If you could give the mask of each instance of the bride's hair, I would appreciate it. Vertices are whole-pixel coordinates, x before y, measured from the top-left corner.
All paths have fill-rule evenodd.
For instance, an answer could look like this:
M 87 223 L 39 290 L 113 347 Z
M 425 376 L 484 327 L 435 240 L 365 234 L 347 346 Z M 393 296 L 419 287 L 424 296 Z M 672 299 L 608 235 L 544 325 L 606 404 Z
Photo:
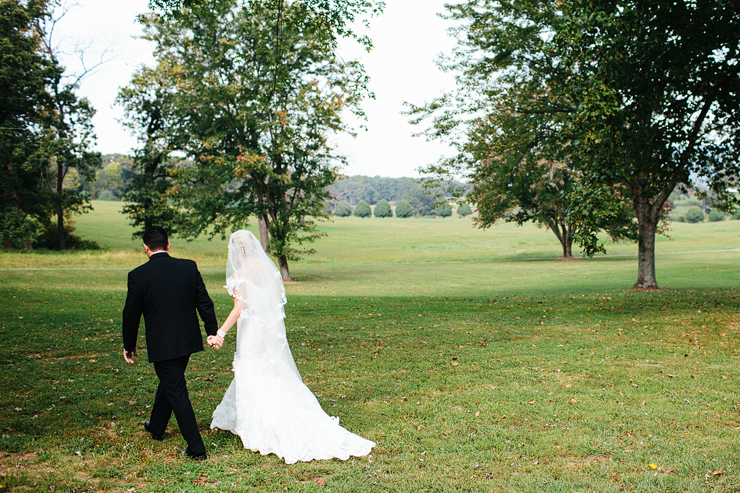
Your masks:
M 228 248 L 228 257 L 226 269 L 226 276 L 227 288 L 233 296 L 242 297 L 242 289 L 236 289 L 238 285 L 244 284 L 253 286 L 261 292 L 260 297 L 268 296 L 270 306 L 275 308 L 279 306 L 282 313 L 282 307 L 286 302 L 285 289 L 279 269 L 264 251 L 258 239 L 250 231 L 240 230 L 231 235 Z M 253 306 L 254 300 L 247 300 L 245 291 L 243 301 Z

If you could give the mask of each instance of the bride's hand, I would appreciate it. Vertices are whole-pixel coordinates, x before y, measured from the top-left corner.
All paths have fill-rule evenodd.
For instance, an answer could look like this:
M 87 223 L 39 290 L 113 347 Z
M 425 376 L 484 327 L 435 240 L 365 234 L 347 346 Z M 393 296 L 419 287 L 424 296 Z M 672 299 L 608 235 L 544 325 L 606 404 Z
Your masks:
M 217 335 L 212 335 L 214 336 L 208 336 L 207 338 L 207 342 L 212 348 L 216 349 L 220 349 L 223 343 L 223 338 Z

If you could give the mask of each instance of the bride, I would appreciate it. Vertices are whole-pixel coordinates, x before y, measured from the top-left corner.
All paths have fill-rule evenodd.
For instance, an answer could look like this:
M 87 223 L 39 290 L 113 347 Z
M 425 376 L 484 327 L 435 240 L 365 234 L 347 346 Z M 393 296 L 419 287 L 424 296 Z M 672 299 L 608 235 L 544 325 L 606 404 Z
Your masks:
M 349 432 L 339 425 L 339 419 L 326 414 L 313 394 L 304 384 L 293 359 L 286 336 L 283 306 L 286 302 L 285 290 L 279 270 L 265 253 L 256 237 L 249 231 L 241 230 L 232 234 L 229 241 L 226 274 L 226 288 L 234 299 L 234 308 L 210 343 L 217 348 L 221 346 L 228 330 L 237 323 L 236 350 L 233 365 L 234 377 L 220 404 L 214 411 L 211 427 L 230 431 L 240 437 L 245 447 L 265 455 L 273 453 L 290 464 L 300 461 L 337 458 L 345 461 L 351 456 L 366 456 L 376 443 Z

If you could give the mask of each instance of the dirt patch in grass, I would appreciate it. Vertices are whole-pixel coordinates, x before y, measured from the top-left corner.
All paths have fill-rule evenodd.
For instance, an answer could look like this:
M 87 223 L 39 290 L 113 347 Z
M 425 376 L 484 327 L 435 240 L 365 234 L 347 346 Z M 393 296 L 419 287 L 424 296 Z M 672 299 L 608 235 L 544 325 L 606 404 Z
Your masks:
M 604 464 L 610 461 L 612 459 L 610 457 L 598 455 L 590 455 L 583 458 L 572 458 L 568 459 L 568 469 L 574 472 L 578 471 L 586 467 L 591 466 L 595 464 Z

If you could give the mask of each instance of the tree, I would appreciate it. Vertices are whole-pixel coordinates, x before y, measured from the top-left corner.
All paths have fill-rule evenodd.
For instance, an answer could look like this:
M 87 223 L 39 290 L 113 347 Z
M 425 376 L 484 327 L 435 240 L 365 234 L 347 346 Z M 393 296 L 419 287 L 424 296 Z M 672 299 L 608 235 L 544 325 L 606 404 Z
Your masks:
M 2 70 L 1 79 L 3 103 L 0 118 L 3 135 L 0 146 L 7 172 L 3 185 L 4 195 L 2 210 L 4 228 L 3 241 L 5 246 L 22 244 L 28 248 L 45 233 L 48 243 L 64 251 L 71 228 L 67 221 L 72 214 L 89 210 L 89 203 L 81 187 L 65 188 L 67 173 L 73 168 L 81 179 L 94 180 L 95 169 L 100 163 L 100 154 L 91 151 L 94 135 L 91 121 L 94 111 L 87 100 L 76 96 L 80 80 L 96 66 L 91 67 L 76 75 L 66 74 L 57 57 L 57 49 L 52 40 L 53 28 L 66 11 L 55 17 L 51 16 L 46 1 L 2 0 Z M 51 223 L 52 213 L 57 217 L 56 234 Z
M 348 203 L 343 201 L 339 203 L 336 207 L 334 212 L 336 216 L 343 217 L 347 217 L 351 216 L 353 211 L 351 207 Z
M 387 200 L 381 199 L 376 204 L 373 212 L 374 216 L 381 218 L 393 217 L 393 213 L 390 205 Z
M 23 2 L 19 0 L 1 0 L 0 5 L 0 107 L 0 160 L 3 170 L 0 176 L 0 231 L 4 248 L 22 247 L 30 249 L 33 242 L 42 235 L 50 216 L 47 193 L 41 181 L 46 162 L 39 156 L 41 139 L 42 108 L 48 96 L 44 90 L 52 69 L 41 51 L 41 38 L 38 24 L 46 14 L 44 2 Z
M 419 216 L 433 216 L 435 213 L 434 209 L 439 202 L 444 199 L 444 194 L 441 189 L 437 187 L 426 189 L 419 184 L 403 194 L 403 199 L 409 203 L 413 211 L 413 214 Z
M 465 217 L 472 214 L 472 210 L 470 206 L 467 202 L 462 202 L 464 203 L 459 204 L 456 210 L 456 212 L 459 216 L 464 217 Z
M 397 217 L 401 218 L 405 218 L 409 217 L 413 215 L 413 210 L 410 203 L 406 200 L 401 200 L 396 206 L 395 213 Z
M 442 203 L 435 208 L 435 213 L 437 216 L 444 217 L 450 217 L 452 214 L 452 210 L 448 203 Z
M 324 17 L 312 2 L 239 2 L 235 0 L 219 0 L 203 5 L 195 4 L 178 14 L 165 18 L 155 15 L 142 16 L 149 38 L 157 43 L 158 65 L 168 71 L 168 79 L 174 95 L 175 116 L 170 127 L 178 148 L 193 159 L 178 166 L 174 173 L 177 183 L 168 194 L 188 210 L 179 231 L 192 238 L 205 231 L 224 236 L 233 228 L 244 227 L 252 216 L 258 217 L 269 233 L 269 249 L 277 258 L 284 280 L 291 280 L 287 262 L 313 250 L 299 251 L 293 246 L 322 237 L 314 222 L 325 218 L 326 186 L 335 181 L 342 158 L 334 154 L 328 144 L 329 133 L 348 131 L 341 118 L 345 109 L 360 114 L 359 103 L 366 94 L 366 78 L 359 63 L 342 61 L 335 53 L 336 39 L 343 33 L 344 19 Z M 370 2 L 347 2 L 330 11 L 337 15 L 348 12 L 361 13 L 375 9 Z
M 725 220 L 725 214 L 720 211 L 721 210 L 716 209 L 712 209 L 708 215 L 708 220 L 711 222 L 720 222 Z
M 700 207 L 696 206 L 691 206 L 686 212 L 685 216 L 685 221 L 689 223 L 697 223 L 704 222 L 705 218 L 705 214 Z
M 181 216 L 177 205 L 168 195 L 174 185 L 172 177 L 176 160 L 170 158 L 170 154 L 176 146 L 176 136 L 172 130 L 177 117 L 174 105 L 175 88 L 171 86 L 169 59 L 162 59 L 156 68 L 141 67 L 134 75 L 129 85 L 119 91 L 116 101 L 125 111 L 125 125 L 138 136 L 140 147 L 135 152 L 133 165 L 134 173 L 130 182 L 125 189 L 126 204 L 122 211 L 130 217 L 133 226 L 140 226 L 132 235 L 139 238 L 143 232 L 155 225 L 164 227 L 172 234 L 177 234 Z
M 372 211 L 369 205 L 366 201 L 362 200 L 357 204 L 354 210 L 354 215 L 358 217 L 364 218 L 372 216 Z
M 634 288 L 657 288 L 655 273 L 655 236 L 665 215 L 664 202 L 678 183 L 692 183 L 692 178 L 703 178 L 717 195 L 717 205 L 729 211 L 737 205 L 737 197 L 729 195 L 726 185 L 728 176 L 737 176 L 740 141 L 740 76 L 739 40 L 740 20 L 733 2 L 593 0 L 553 3 L 470 0 L 448 7 L 450 19 L 463 23 L 455 30 L 462 40 L 458 53 L 461 67 L 481 81 L 479 100 L 499 101 L 510 97 L 518 105 L 513 115 L 521 124 L 537 122 L 542 140 L 534 141 L 544 152 L 539 155 L 555 163 L 565 163 L 578 174 L 567 216 L 568 223 L 578 227 L 577 235 L 587 251 L 596 251 L 597 230 L 621 213 L 619 201 L 602 204 L 603 200 L 625 199 L 633 210 L 638 230 L 638 273 Z M 436 121 L 439 133 L 455 125 L 454 116 L 447 114 Z

